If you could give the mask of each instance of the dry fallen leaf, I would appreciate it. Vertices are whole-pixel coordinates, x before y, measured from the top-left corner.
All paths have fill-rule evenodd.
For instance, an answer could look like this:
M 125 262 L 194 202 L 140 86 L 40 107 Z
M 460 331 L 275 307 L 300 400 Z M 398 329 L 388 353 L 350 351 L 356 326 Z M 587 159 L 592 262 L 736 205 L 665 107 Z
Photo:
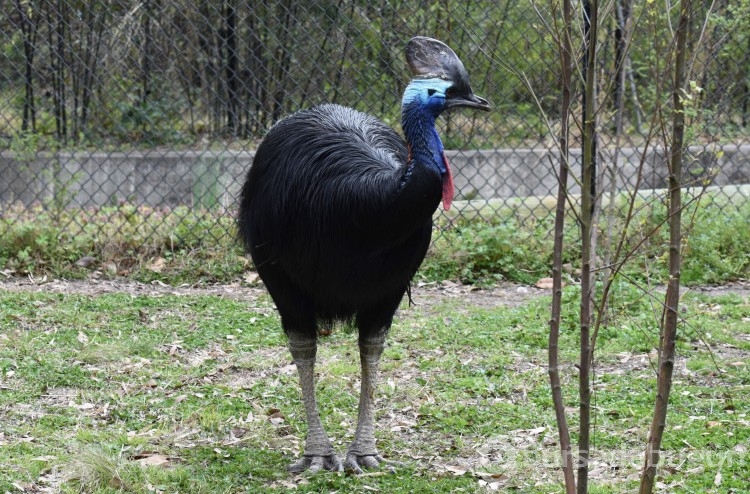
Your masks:
M 296 365 L 294 364 L 289 364 L 279 369 L 279 373 L 280 373 L 284 375 L 291 375 L 295 373 L 296 371 Z
M 267 411 L 269 417 L 268 419 L 271 424 L 278 427 L 282 425 L 285 421 L 285 417 L 281 411 L 275 408 L 272 408 Z
M 164 455 L 160 454 L 150 454 L 152 455 L 145 456 L 135 461 L 142 466 L 152 466 L 166 468 L 170 463 L 170 458 Z
M 488 482 L 500 482 L 509 480 L 510 478 L 509 476 L 503 473 L 474 472 L 474 475 Z
M 151 262 L 146 268 L 153 272 L 158 273 L 162 272 L 166 264 L 166 262 L 164 258 L 160 257 Z
M 138 313 L 139 318 L 140 322 L 145 324 L 149 322 L 149 316 L 147 311 L 142 308 L 139 308 Z
M 259 278 L 259 275 L 255 272 L 251 271 L 246 273 L 243 277 L 243 281 L 248 285 L 252 285 L 256 284 Z
M 236 427 L 231 429 L 231 433 L 234 437 L 238 438 L 242 438 L 244 436 L 249 432 L 248 429 L 240 428 L 241 427 Z
M 97 259 L 93 257 L 89 256 L 84 256 L 74 263 L 75 265 L 79 267 L 88 268 L 95 264 L 97 261 Z
M 551 290 L 553 287 L 553 279 L 548 277 L 549 278 L 542 278 L 538 280 L 535 284 L 536 288 Z M 567 285 L 563 282 L 562 281 L 561 286 L 561 287 L 565 287 Z
M 446 465 L 444 468 L 455 476 L 461 476 L 467 473 L 468 470 L 464 468 L 456 466 Z

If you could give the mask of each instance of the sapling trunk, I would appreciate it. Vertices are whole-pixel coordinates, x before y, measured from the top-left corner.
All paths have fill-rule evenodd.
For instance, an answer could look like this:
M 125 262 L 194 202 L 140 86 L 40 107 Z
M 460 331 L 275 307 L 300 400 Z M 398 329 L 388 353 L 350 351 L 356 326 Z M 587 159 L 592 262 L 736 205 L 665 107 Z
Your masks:
M 558 431 L 563 473 L 565 484 L 566 494 L 573 494 L 575 490 L 575 480 L 569 430 L 565 414 L 559 369 L 559 352 L 558 348 L 562 300 L 562 269 L 563 235 L 567 194 L 567 183 L 569 168 L 569 116 L 571 104 L 571 87 L 572 81 L 571 4 L 570 0 L 563 0 L 563 26 L 559 49 L 560 56 L 562 93 L 560 149 L 560 159 L 554 233 L 553 266 L 552 270 L 553 284 L 552 302 L 548 348 L 548 370 Z
M 579 384 L 579 404 L 580 424 L 578 450 L 577 483 L 577 493 L 582 494 L 588 493 L 588 478 L 590 447 L 591 386 L 590 371 L 591 367 L 590 338 L 593 288 L 592 269 L 594 237 L 593 219 L 595 194 L 596 140 L 595 116 L 596 112 L 596 79 L 595 75 L 597 46 L 598 0 L 585 0 L 584 5 L 585 44 L 584 71 L 585 77 L 584 98 L 583 151 L 580 224 L 581 228 L 581 268 L 580 337 Z
M 661 321 L 656 401 L 645 454 L 645 462 L 641 477 L 640 494 L 647 494 L 653 491 L 656 475 L 656 467 L 659 460 L 662 437 L 665 429 L 667 409 L 671 389 L 675 355 L 675 345 L 677 333 L 681 259 L 681 191 L 682 153 L 684 137 L 684 128 L 683 89 L 685 85 L 685 69 L 686 49 L 692 6 L 690 0 L 683 0 L 680 5 L 681 10 L 679 22 L 675 36 L 675 56 L 673 94 L 672 137 L 669 163 L 669 195 L 668 208 L 670 235 L 669 252 L 669 277 L 665 299 L 665 304 Z

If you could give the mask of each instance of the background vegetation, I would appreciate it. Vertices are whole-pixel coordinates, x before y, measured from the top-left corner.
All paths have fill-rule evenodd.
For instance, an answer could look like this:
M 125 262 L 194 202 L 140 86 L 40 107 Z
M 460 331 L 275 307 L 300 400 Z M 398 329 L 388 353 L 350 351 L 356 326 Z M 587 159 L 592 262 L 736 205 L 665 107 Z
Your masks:
M 188 210 L 164 211 L 123 204 L 87 211 L 62 211 L 61 215 L 76 215 L 81 223 L 80 229 L 60 228 L 60 220 L 41 208 L 20 210 L 14 222 L 0 224 L 0 271 L 7 276 L 20 275 L 72 278 L 127 276 L 144 281 L 158 280 L 178 284 L 183 282 L 228 283 L 242 277 L 252 266 L 235 241 L 233 219 L 220 214 L 205 216 Z M 486 287 L 501 280 L 530 284 L 551 274 L 552 245 L 549 235 L 553 219 L 540 220 L 531 215 L 499 216 L 495 223 L 481 220 L 452 222 L 441 227 L 416 281 L 427 282 L 449 279 Z M 686 209 L 685 216 L 692 222 L 684 248 L 683 282 L 689 285 L 721 283 L 750 277 L 750 231 L 747 227 L 750 203 L 726 208 L 718 199 L 708 196 Z M 626 247 L 635 253 L 622 272 L 634 281 L 660 283 L 667 278 L 666 257 L 668 233 L 665 227 L 666 209 L 660 202 L 642 202 L 631 227 Z M 566 229 L 565 261 L 569 280 L 579 276 L 580 253 L 577 249 L 578 226 L 570 220 Z M 626 213 L 623 207 L 613 219 L 614 228 L 618 228 Z M 602 219 L 601 236 L 608 225 Z
M 406 0 L 371 2 L 360 0 L 267 0 L 263 2 L 155 0 L 93 1 L 1 0 L 0 15 L 0 136 L 7 144 L 33 135 L 36 148 L 132 147 L 205 145 L 204 139 L 243 147 L 262 135 L 272 123 L 291 111 L 327 100 L 369 111 L 396 126 L 399 119 L 397 102 L 406 82 L 403 46 L 412 35 L 428 33 L 449 43 L 470 67 L 475 90 L 493 102 L 497 109 L 490 117 L 448 118 L 445 131 L 448 147 L 503 147 L 543 143 L 548 130 L 537 109 L 537 102 L 552 120 L 559 118 L 560 100 L 556 47 L 544 25 L 555 21 L 543 2 L 485 1 L 428 4 Z M 704 142 L 745 139 L 750 116 L 750 8 L 748 0 L 700 2 L 694 20 L 704 19 L 709 7 L 713 9 L 707 23 L 691 27 L 706 34 L 705 45 L 691 62 L 701 94 L 694 111 L 711 114 L 710 125 L 701 131 Z M 647 129 L 655 103 L 666 95 L 655 78 L 673 22 L 663 22 L 676 15 L 665 3 L 616 0 L 603 13 L 600 73 L 612 76 L 615 70 L 625 71 L 624 86 L 614 90 L 625 102 L 625 123 L 620 130 L 635 140 Z M 649 39 L 623 51 L 621 42 L 630 25 L 636 28 L 635 39 Z M 606 102 L 613 112 L 619 100 Z

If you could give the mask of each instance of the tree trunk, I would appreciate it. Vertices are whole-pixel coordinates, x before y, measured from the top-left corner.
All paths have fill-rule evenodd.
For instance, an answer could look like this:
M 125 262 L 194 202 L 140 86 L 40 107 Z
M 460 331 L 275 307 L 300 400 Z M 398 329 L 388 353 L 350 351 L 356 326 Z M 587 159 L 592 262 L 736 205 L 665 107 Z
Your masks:
M 676 33 L 673 92 L 672 137 L 669 165 L 669 195 L 668 208 L 670 235 L 669 254 L 669 278 L 664 309 L 661 322 L 656 401 L 646 449 L 644 466 L 641 477 L 640 494 L 652 493 L 656 477 L 656 469 L 660 456 L 661 443 L 666 423 L 667 408 L 671 389 L 675 355 L 675 345 L 677 333 L 681 259 L 681 191 L 682 157 L 684 134 L 684 114 L 682 100 L 682 92 L 685 86 L 685 65 L 687 41 L 692 11 L 691 0 L 682 0 L 680 7 L 680 18 Z
M 342 29 L 344 36 L 344 45 L 338 67 L 335 75 L 332 89 L 333 93 L 331 97 L 331 102 L 336 103 L 338 98 L 341 84 L 343 77 L 344 66 L 347 60 L 349 47 L 351 43 L 350 38 L 350 33 L 349 24 L 346 28 Z M 350 22 L 354 15 L 355 9 L 355 1 L 351 0 L 351 7 L 349 13 L 345 18 Z
M 29 130 L 32 132 L 36 132 L 36 119 L 33 72 L 33 66 L 36 48 L 35 43 L 37 31 L 36 26 L 36 22 L 32 22 L 31 15 L 37 15 L 29 5 L 22 5 L 21 0 L 16 0 L 16 6 L 20 16 L 20 24 L 23 41 L 24 63 L 24 97 L 21 129 L 24 133 Z
M 626 80 L 625 75 L 625 65 L 627 46 L 627 21 L 630 15 L 630 6 L 628 0 L 617 0 L 615 5 L 616 13 L 615 19 L 616 25 L 614 36 L 615 42 L 615 74 L 613 84 L 613 90 L 614 94 L 613 103 L 613 108 L 616 113 L 614 124 L 616 134 L 622 133 L 623 121 L 622 112 Z
M 152 52 L 153 39 L 151 30 L 151 26 L 153 14 L 152 0 L 143 0 L 143 9 L 144 11 L 142 19 L 144 38 L 142 43 L 141 64 L 141 78 L 140 105 L 143 109 L 147 106 L 149 97 L 151 92 Z
M 585 0 L 583 5 L 585 49 L 583 60 L 583 72 L 585 76 L 585 83 L 583 103 L 583 147 L 581 209 L 580 213 L 582 258 L 580 321 L 579 402 L 580 425 L 578 451 L 578 460 L 577 493 L 582 494 L 588 493 L 588 478 L 590 450 L 591 380 L 590 376 L 591 362 L 591 333 L 593 285 L 592 271 L 594 235 L 593 223 L 596 194 L 596 79 L 595 75 L 597 51 L 598 5 L 597 0 Z
M 248 37 L 247 42 L 247 60 L 246 64 L 249 72 L 248 83 L 249 87 L 245 94 L 246 100 L 244 104 L 247 113 L 246 120 L 250 134 L 261 134 L 265 126 L 263 121 L 264 105 L 266 97 L 267 72 L 265 66 L 263 39 L 260 31 L 262 27 L 260 6 L 255 6 L 248 15 L 247 22 Z
M 223 17 L 224 25 L 222 32 L 222 40 L 223 50 L 226 62 L 224 74 L 226 82 L 227 94 L 226 111 L 227 109 L 227 130 L 230 135 L 235 137 L 239 135 L 240 113 L 239 74 L 239 55 L 237 39 L 237 7 L 236 0 L 225 0 Z
M 282 115 L 286 101 L 286 83 L 288 76 L 291 59 L 291 49 L 297 42 L 294 36 L 293 30 L 296 20 L 296 11 L 299 3 L 290 0 L 286 0 L 280 3 L 281 12 L 279 16 L 282 20 L 278 36 L 279 42 L 276 53 L 277 68 L 275 80 L 275 88 L 273 100 L 273 106 L 272 117 L 274 122 L 280 119 Z
M 53 82 L 53 99 L 56 134 L 59 144 L 66 144 L 67 138 L 67 122 L 66 89 L 65 72 L 66 68 L 65 53 L 65 33 L 67 4 L 65 0 L 57 0 L 55 10 L 54 34 L 51 28 L 49 32 L 50 46 L 53 51 L 52 60 Z M 53 14 L 49 13 L 50 19 Z M 52 21 L 49 26 L 53 26 Z
M 565 210 L 566 202 L 568 198 L 567 185 L 569 170 L 569 124 L 571 101 L 571 91 L 573 64 L 572 59 L 572 37 L 571 0 L 563 0 L 563 18 L 564 26 L 560 36 L 559 53 L 560 57 L 562 101 L 561 112 L 560 159 L 555 221 L 553 257 L 553 285 L 548 352 L 548 372 L 558 431 L 563 474 L 567 494 L 573 494 L 575 490 L 575 479 L 569 429 L 567 423 L 561 385 L 558 350 L 562 304 L 562 264 Z
M 214 4 L 207 0 L 203 0 L 199 5 L 199 16 L 202 21 L 199 30 L 199 43 L 201 50 L 205 55 L 205 61 L 203 69 L 205 80 L 205 100 L 208 104 L 208 114 L 209 126 L 213 134 L 220 134 L 223 120 L 221 117 L 222 113 L 223 90 L 221 74 L 221 59 L 219 47 L 220 43 L 217 39 L 216 18 L 214 14 Z
M 80 126 L 85 132 L 88 127 L 89 112 L 96 79 L 96 70 L 99 65 L 99 61 L 101 53 L 103 36 L 105 25 L 104 19 L 107 14 L 106 10 L 97 10 L 90 19 L 91 24 L 88 26 L 83 71 L 83 83 L 81 101 Z

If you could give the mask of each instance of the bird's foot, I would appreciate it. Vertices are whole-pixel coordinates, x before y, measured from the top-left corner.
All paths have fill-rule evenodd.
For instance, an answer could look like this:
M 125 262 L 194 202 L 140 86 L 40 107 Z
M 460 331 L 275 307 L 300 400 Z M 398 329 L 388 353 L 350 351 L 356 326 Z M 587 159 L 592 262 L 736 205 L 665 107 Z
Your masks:
M 308 475 L 313 475 L 321 470 L 325 470 L 337 472 L 343 472 L 344 468 L 343 464 L 335 453 L 324 455 L 305 455 L 298 461 L 289 465 L 286 469 L 293 474 L 300 474 L 304 472 Z
M 369 454 L 360 454 L 354 451 L 349 450 L 343 465 L 346 471 L 350 471 L 356 474 L 363 474 L 365 469 L 374 469 L 378 468 L 382 465 L 386 465 L 390 471 L 394 471 L 396 468 L 405 466 L 405 464 L 401 462 L 390 460 L 384 458 L 376 452 Z

